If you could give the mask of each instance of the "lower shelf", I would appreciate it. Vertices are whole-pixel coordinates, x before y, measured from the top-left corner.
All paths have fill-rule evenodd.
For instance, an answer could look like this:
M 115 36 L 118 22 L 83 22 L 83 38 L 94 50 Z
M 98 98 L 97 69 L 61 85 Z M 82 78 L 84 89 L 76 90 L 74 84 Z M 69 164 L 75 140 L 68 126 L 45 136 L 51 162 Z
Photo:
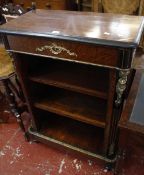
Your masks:
M 39 120 L 40 124 L 41 123 L 39 132 L 44 135 L 55 139 L 69 144 L 89 151 L 95 153 L 97 152 L 100 153 L 102 152 L 104 133 L 104 129 L 100 128 L 80 122 L 67 118 L 63 117 L 59 117 L 59 115 L 57 115 L 50 113 L 42 113 L 43 117 L 40 117 Z
M 103 156 L 102 157 L 103 139 L 103 129 L 88 125 L 80 122 L 74 121 L 70 119 L 57 117 L 58 116 L 47 116 L 42 117 L 43 121 L 41 124 L 41 129 L 37 132 L 36 132 L 31 129 L 29 129 L 29 134 L 33 136 L 36 139 L 42 142 L 46 143 L 48 142 L 57 144 L 68 148 L 88 155 L 94 157 L 101 159 L 108 162 L 113 162 L 116 160 L 114 159 L 109 159 Z M 43 119 L 45 118 L 46 120 Z

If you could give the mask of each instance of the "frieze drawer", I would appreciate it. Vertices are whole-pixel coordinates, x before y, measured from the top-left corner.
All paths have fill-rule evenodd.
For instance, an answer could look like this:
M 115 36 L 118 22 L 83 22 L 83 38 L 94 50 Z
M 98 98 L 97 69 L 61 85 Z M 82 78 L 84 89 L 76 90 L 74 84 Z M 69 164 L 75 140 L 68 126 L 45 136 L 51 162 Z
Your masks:
M 37 37 L 17 36 L 10 35 L 6 38 L 8 38 L 9 45 L 11 46 L 10 50 L 29 54 L 35 54 L 48 57 L 52 57 L 61 59 L 72 60 L 81 62 L 107 66 L 115 67 L 119 67 L 119 63 L 120 63 L 117 49 L 111 48 L 109 47 L 99 46 L 92 44 L 68 41 L 64 40 L 52 39 Z

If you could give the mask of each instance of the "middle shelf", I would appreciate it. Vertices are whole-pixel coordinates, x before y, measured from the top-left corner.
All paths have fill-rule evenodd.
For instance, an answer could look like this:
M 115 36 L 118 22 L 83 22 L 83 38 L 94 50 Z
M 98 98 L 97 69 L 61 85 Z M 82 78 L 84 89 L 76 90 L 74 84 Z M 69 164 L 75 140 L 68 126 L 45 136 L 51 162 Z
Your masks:
M 52 88 L 50 87 L 46 89 L 46 92 L 43 88 L 43 91 L 42 89 L 43 95 L 40 95 L 38 91 L 38 93 L 40 97 L 39 98 L 37 94 L 37 98 L 33 100 L 33 106 L 39 109 L 41 109 L 47 111 L 63 116 L 70 118 L 89 124 L 103 128 L 105 128 L 105 124 L 106 112 L 107 101 L 105 100 L 78 93 L 57 88 Z

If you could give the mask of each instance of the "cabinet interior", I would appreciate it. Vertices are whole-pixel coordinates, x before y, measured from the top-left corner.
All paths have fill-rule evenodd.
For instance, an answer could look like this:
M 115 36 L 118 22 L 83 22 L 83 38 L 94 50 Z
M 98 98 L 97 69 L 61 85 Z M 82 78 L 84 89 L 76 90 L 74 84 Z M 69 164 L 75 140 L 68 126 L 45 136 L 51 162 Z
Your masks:
M 17 54 L 20 59 L 22 67 L 20 68 L 25 70 L 25 78 L 24 80 L 27 85 L 27 90 L 29 94 L 29 99 L 33 113 L 35 122 L 40 133 L 47 136 L 74 146 L 77 146 L 83 149 L 96 153 L 97 151 L 101 152 L 103 148 L 102 144 L 102 140 L 104 141 L 104 136 L 106 124 L 107 111 L 108 107 L 109 77 L 109 70 L 107 69 L 90 65 L 76 63 L 68 61 L 63 61 L 61 60 L 22 54 Z

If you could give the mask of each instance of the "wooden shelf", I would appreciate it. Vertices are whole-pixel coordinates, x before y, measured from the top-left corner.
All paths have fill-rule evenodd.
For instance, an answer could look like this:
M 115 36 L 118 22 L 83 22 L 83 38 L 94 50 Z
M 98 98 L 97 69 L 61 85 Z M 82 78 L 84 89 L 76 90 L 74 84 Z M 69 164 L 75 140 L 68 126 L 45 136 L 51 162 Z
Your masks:
M 39 132 L 39 133 L 51 138 L 55 139 L 57 140 L 68 144 L 85 150 L 94 153 L 101 153 L 103 148 L 102 149 L 103 136 L 104 138 L 103 133 L 104 135 L 103 129 L 99 128 L 79 122 L 72 120 L 73 119 L 63 118 L 59 117 L 59 116 L 48 113 L 47 116 L 44 116 L 41 125 L 42 126 Z
M 106 106 L 106 100 L 99 99 L 94 97 L 86 96 L 88 95 L 83 95 L 78 93 L 70 92 L 64 90 L 60 90 L 58 91 L 48 92 L 44 93 L 47 94 L 47 97 L 44 97 L 36 100 L 35 98 L 34 102 L 34 106 L 37 108 L 47 111 L 51 112 L 67 117 L 86 123 L 96 126 L 104 128 L 105 126 Z
M 57 61 L 57 62 L 52 61 L 50 62 L 45 62 L 45 63 L 49 69 L 45 68 L 47 69 L 45 71 L 44 66 L 40 66 L 44 68 L 39 72 L 41 73 L 33 74 L 28 78 L 32 81 L 44 84 L 62 88 L 90 95 L 104 99 L 107 99 L 108 85 L 108 76 L 109 74 L 107 70 L 103 69 L 103 71 L 100 70 L 100 68 L 96 68 L 92 66 L 81 65 L 73 63 L 66 63 L 61 61 Z M 105 79 L 105 81 L 102 80 Z

